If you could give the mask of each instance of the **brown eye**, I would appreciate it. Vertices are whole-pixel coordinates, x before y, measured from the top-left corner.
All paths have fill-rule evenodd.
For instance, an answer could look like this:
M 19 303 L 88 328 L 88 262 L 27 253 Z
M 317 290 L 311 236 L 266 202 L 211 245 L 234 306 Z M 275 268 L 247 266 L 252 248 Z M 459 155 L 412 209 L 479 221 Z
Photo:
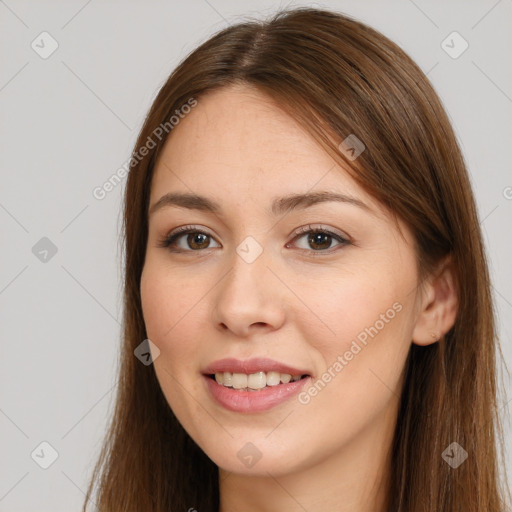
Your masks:
M 326 233 L 322 232 L 323 233 L 310 233 L 308 236 L 308 244 L 310 244 L 310 247 L 316 250 L 323 249 L 329 249 L 333 240 L 332 236 Z
M 305 239 L 306 243 L 301 248 L 300 244 L 296 244 L 299 248 L 310 252 L 324 253 L 328 252 L 328 250 L 337 246 L 344 246 L 350 244 L 350 241 L 342 236 L 322 228 L 312 228 L 308 226 L 297 231 L 295 240 Z M 336 244 L 332 245 L 334 241 Z
M 206 249 L 209 244 L 209 236 L 202 233 L 196 233 L 192 234 L 188 234 L 186 240 L 189 247 L 195 250 L 202 249 Z
M 167 237 L 159 242 L 159 247 L 166 247 L 172 252 L 198 252 L 202 250 L 209 249 L 212 241 L 214 241 L 213 237 L 207 233 L 197 229 L 193 229 L 186 226 L 180 229 L 176 232 L 172 233 Z

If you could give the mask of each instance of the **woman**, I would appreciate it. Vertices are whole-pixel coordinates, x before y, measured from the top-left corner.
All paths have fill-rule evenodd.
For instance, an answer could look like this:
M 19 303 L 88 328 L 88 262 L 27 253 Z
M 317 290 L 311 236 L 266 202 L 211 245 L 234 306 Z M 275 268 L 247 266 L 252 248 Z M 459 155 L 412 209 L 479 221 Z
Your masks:
M 267 22 L 241 23 L 219 32 L 188 56 L 170 76 L 152 105 L 135 146 L 126 191 L 124 216 L 126 255 L 124 341 L 115 414 L 87 495 L 99 484 L 95 503 L 99 511 L 335 511 L 496 512 L 504 509 L 505 491 L 500 488 L 495 432 L 501 433 L 496 407 L 495 330 L 488 272 L 474 201 L 463 159 L 443 106 L 423 73 L 400 48 L 376 31 L 345 16 L 324 10 L 302 8 L 281 12 Z

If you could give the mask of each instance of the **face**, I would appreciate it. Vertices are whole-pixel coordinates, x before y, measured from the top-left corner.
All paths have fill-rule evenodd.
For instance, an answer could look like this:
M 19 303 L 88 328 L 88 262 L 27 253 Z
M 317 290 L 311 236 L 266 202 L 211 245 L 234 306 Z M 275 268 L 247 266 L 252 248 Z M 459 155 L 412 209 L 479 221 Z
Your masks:
M 194 440 L 220 468 L 235 473 L 284 475 L 337 458 L 361 441 L 376 442 L 379 436 L 392 435 L 403 369 L 418 313 L 416 260 L 411 232 L 400 222 L 400 232 L 387 211 L 352 180 L 298 124 L 261 93 L 243 86 L 234 86 L 206 94 L 172 132 L 157 163 L 151 187 L 148 243 L 141 283 L 143 313 L 148 337 L 160 351 L 153 364 L 164 394 L 176 417 Z M 181 194 L 193 194 L 197 199 L 177 198 Z

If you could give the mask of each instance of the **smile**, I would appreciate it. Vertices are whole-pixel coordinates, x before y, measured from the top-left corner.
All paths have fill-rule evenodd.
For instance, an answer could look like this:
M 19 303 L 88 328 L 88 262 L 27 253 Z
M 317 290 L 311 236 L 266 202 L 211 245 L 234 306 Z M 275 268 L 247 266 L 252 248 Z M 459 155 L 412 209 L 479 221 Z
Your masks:
M 248 381 L 249 375 L 244 374 L 240 381 L 241 387 L 237 389 L 232 386 L 230 387 L 224 384 L 219 384 L 213 375 L 203 375 L 207 395 L 218 405 L 229 411 L 240 413 L 254 413 L 263 412 L 290 401 L 294 397 L 311 384 L 312 378 L 308 375 L 298 376 L 298 380 L 291 380 L 286 383 L 281 382 L 281 375 L 280 373 L 279 383 L 275 385 L 266 384 L 264 388 L 254 389 L 244 386 L 244 378 Z M 291 375 L 287 374 L 284 374 L 284 380 L 292 379 Z
M 217 383 L 225 387 L 246 391 L 257 391 L 268 387 L 277 386 L 281 384 L 286 384 L 290 382 L 294 382 L 306 377 L 306 375 L 291 375 L 287 373 L 282 373 L 275 371 L 263 372 L 263 371 L 249 374 L 225 372 L 220 372 L 210 375 L 210 378 L 215 379 Z

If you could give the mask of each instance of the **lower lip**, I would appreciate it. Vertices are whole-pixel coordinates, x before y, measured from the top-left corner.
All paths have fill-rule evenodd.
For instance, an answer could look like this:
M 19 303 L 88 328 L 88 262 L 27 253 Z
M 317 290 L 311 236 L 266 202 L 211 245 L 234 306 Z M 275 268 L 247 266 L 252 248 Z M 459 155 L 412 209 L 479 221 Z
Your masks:
M 208 376 L 204 376 L 209 391 L 217 403 L 230 411 L 247 413 L 265 411 L 270 409 L 290 399 L 301 391 L 300 390 L 311 381 L 311 377 L 307 377 L 303 379 L 285 384 L 280 384 L 276 386 L 269 386 L 257 391 L 242 391 L 220 385 L 213 379 Z

